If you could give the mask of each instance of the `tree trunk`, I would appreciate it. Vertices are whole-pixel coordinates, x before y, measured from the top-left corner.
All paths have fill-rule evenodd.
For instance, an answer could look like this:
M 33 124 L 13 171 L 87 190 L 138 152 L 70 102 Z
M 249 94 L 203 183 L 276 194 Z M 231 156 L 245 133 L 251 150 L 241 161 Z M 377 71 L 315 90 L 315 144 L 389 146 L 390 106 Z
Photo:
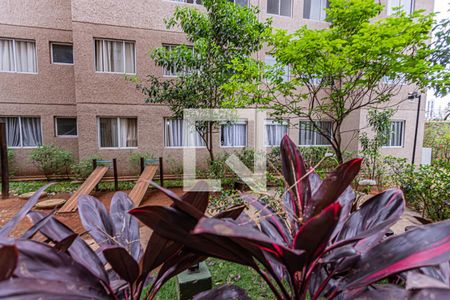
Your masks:
M 213 142 L 212 136 L 213 137 L 212 131 L 213 127 L 213 122 L 208 122 L 208 143 L 207 141 L 208 146 L 207 148 L 208 148 L 210 159 L 211 162 L 214 162 L 215 158 L 214 159 Z

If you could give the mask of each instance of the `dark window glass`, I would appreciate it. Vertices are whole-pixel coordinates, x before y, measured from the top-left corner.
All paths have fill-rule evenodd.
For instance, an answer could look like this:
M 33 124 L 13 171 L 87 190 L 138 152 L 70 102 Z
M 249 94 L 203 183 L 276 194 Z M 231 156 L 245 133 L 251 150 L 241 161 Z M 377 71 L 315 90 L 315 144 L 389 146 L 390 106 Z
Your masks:
M 56 135 L 59 136 L 77 136 L 77 123 L 76 118 L 57 118 L 56 121 Z
M 71 45 L 56 44 L 52 44 L 52 53 L 53 63 L 58 63 L 73 64 L 73 46 Z

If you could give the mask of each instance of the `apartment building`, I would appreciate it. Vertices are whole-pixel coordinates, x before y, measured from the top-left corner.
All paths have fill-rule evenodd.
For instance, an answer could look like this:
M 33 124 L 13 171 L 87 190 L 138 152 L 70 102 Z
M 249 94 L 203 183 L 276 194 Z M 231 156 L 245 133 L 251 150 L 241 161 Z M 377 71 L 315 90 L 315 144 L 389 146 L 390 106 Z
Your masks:
M 44 144 L 58 145 L 72 152 L 77 159 L 84 159 L 96 154 L 105 159 L 117 158 L 121 175 L 133 172 L 129 167 L 128 156 L 134 152 L 149 152 L 156 156 L 162 156 L 169 166 L 181 163 L 182 147 L 193 145 L 198 146 L 198 161 L 205 161 L 207 152 L 195 136 L 186 137 L 181 121 L 171 119 L 171 113 L 167 106 L 144 103 L 144 97 L 125 79 L 126 75 L 136 75 L 142 78 L 149 74 L 172 76 L 171 72 L 155 66 L 148 55 L 151 50 L 162 45 L 175 45 L 186 43 L 183 33 L 173 30 L 167 30 L 163 20 L 171 15 L 177 6 L 188 5 L 202 9 L 200 0 L 171 1 L 167 0 L 130 0 L 126 1 L 108 0 L 95 1 L 85 0 L 0 0 L 0 120 L 7 123 L 8 146 L 14 148 L 16 174 L 33 174 L 37 172 L 28 158 L 32 149 Z M 237 5 L 257 5 L 261 8 L 260 19 L 272 17 L 274 26 L 292 31 L 304 25 L 314 28 L 323 28 L 327 26 L 324 9 L 327 5 L 327 0 L 234 0 Z M 412 154 L 417 106 L 417 102 L 407 101 L 402 103 L 393 121 L 391 142 L 383 149 L 384 153 L 410 158 Z M 294 127 L 287 124 L 277 124 L 268 119 L 266 123 L 266 144 L 270 147 L 278 144 L 280 139 L 286 132 L 301 146 L 322 145 L 327 143 L 318 134 L 309 130 L 309 124 L 301 120 Z M 253 125 L 245 121 L 223 127 L 213 136 L 216 149 L 232 150 L 251 145 L 253 137 Z M 385 14 L 389 14 L 392 7 L 403 5 L 406 10 L 420 9 L 433 10 L 433 0 L 382 0 L 387 6 Z M 352 115 L 344 129 L 367 128 L 367 112 L 363 110 Z M 420 125 L 418 135 L 417 150 L 419 162 L 423 135 L 423 125 Z M 415 87 L 405 86 L 397 97 L 404 99 Z M 274 60 L 262 51 L 257 57 L 269 63 Z M 357 151 L 359 146 L 356 140 L 350 141 L 348 150 Z M 419 123 L 423 124 L 425 105 L 425 99 L 421 108 Z M 320 120 L 325 129 L 330 125 L 326 120 Z

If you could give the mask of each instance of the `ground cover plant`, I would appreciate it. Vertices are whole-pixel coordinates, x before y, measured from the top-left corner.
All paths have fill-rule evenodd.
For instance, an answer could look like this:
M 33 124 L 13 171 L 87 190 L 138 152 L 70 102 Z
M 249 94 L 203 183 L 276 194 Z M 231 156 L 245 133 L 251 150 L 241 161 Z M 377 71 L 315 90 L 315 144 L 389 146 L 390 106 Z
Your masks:
M 286 190 L 279 203 L 284 212 L 278 213 L 254 195 L 242 194 L 242 200 L 247 203 L 248 210 L 244 213 L 245 205 L 231 207 L 212 216 L 205 215 L 209 200 L 208 192 L 189 192 L 181 197 L 166 189 L 153 184 L 173 200 L 172 206 L 150 206 L 134 208 L 132 202 L 124 192 L 114 194 L 109 210 L 98 200 L 89 196 L 80 197 L 78 209 L 83 226 L 100 247 L 94 252 L 84 240 L 50 214 L 30 211 L 47 185 L 42 187 L 0 231 L 0 298 L 17 299 L 61 299 L 154 299 L 163 285 L 171 278 L 194 264 L 211 257 L 252 268 L 264 281 L 276 299 L 354 298 L 358 297 L 377 298 L 443 299 L 449 297 L 450 221 L 426 225 L 386 239 L 385 234 L 391 225 L 397 221 L 403 212 L 404 203 L 401 191 L 392 189 L 373 197 L 355 211 L 351 211 L 354 195 L 349 185 L 358 172 L 361 164 L 360 158 L 341 165 L 322 181 L 312 170 L 307 170 L 296 145 L 286 136 L 281 145 L 283 173 L 286 183 Z M 200 294 L 193 299 L 250 299 L 244 290 L 235 286 L 225 285 Z M 27 213 L 34 225 L 18 239 L 8 238 L 8 234 Z M 138 223 L 135 217 L 154 230 L 149 242 L 141 249 Z M 44 243 L 32 239 L 38 231 L 48 239 Z

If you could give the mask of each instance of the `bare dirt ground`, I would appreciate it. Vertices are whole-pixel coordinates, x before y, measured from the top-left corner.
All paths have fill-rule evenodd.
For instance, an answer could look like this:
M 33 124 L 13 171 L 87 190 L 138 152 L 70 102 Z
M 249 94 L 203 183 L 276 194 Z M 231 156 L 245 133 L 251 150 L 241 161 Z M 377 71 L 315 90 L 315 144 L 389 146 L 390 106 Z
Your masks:
M 16 198 L 11 198 L 4 200 L 0 199 L 0 227 L 12 218 L 26 202 L 27 200 Z M 173 202 L 169 198 L 158 190 L 152 189 L 147 192 L 140 206 L 153 205 L 169 205 Z M 55 217 L 77 233 L 82 233 L 86 230 L 82 227 L 77 211 L 73 213 L 57 214 Z M 10 236 L 18 237 L 23 233 L 31 226 L 31 222 L 25 217 L 15 228 Z M 111 199 L 115 192 L 93 192 L 91 195 L 101 200 L 109 210 Z M 68 193 L 60 193 L 55 195 L 40 199 L 40 201 L 51 199 L 68 199 L 71 195 Z M 181 188 L 170 189 L 177 194 L 182 196 L 183 192 Z M 45 212 L 49 212 L 52 210 L 38 210 Z M 130 191 L 123 191 L 128 193 Z

